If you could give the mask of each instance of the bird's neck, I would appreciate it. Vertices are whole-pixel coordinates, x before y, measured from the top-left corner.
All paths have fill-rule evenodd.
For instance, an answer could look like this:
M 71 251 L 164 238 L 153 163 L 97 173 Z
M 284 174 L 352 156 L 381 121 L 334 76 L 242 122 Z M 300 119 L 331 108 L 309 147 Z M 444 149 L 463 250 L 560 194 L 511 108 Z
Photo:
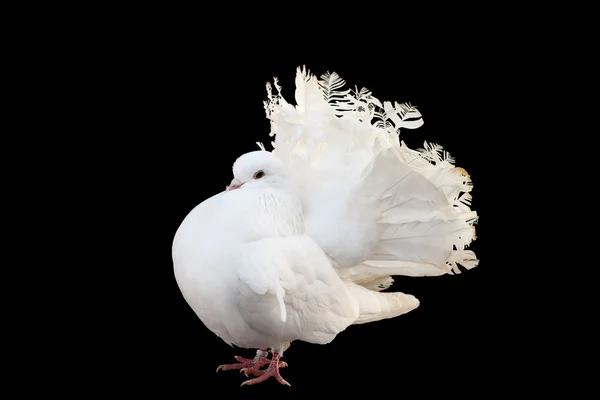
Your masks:
M 302 209 L 302 205 L 300 201 L 294 193 L 284 188 L 278 189 L 269 188 L 258 190 L 254 209 L 253 228 L 257 234 L 269 236 L 293 236 L 305 233 Z

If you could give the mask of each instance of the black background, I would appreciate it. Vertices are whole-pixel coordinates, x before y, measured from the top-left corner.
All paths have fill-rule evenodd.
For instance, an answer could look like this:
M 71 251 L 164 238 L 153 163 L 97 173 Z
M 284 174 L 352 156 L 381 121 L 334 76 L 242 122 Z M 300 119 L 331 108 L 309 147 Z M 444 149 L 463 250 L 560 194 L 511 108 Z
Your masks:
M 259 38 L 208 36 L 187 36 L 187 30 L 169 24 L 169 30 L 126 35 L 107 57 L 97 58 L 93 78 L 99 94 L 111 99 L 100 104 L 95 147 L 105 150 L 97 174 L 112 190 L 96 194 L 104 199 L 115 235 L 105 242 L 117 251 L 106 269 L 124 296 L 110 292 L 104 308 L 114 307 L 114 313 L 105 311 L 106 323 L 93 328 L 98 336 L 98 361 L 107 357 L 111 367 L 102 368 L 92 389 L 111 388 L 130 395 L 155 394 L 168 398 L 245 397 L 285 396 L 293 398 L 320 397 L 325 392 L 341 396 L 358 394 L 402 396 L 415 390 L 422 395 L 500 392 L 519 380 L 512 360 L 506 358 L 520 324 L 515 313 L 514 286 L 502 279 L 510 261 L 503 260 L 498 247 L 506 230 L 500 212 L 504 206 L 501 184 L 506 183 L 498 166 L 495 137 L 502 129 L 502 112 L 492 94 L 503 86 L 497 72 L 503 58 L 481 46 L 472 36 L 436 43 L 436 47 L 406 45 L 406 52 L 387 52 L 329 49 L 321 53 L 309 50 L 293 34 L 288 43 L 270 45 Z M 256 142 L 270 143 L 269 126 L 262 104 L 266 97 L 265 83 L 277 75 L 287 101 L 293 102 L 295 69 L 303 64 L 316 75 L 336 71 L 350 86 L 368 87 L 379 100 L 410 102 L 419 108 L 426 123 L 419 129 L 402 131 L 401 138 L 412 148 L 422 147 L 424 140 L 442 145 L 471 176 L 474 185 L 472 208 L 480 214 L 476 240 L 471 247 L 481 261 L 479 266 L 460 275 L 422 278 L 397 277 L 392 290 L 416 295 L 421 307 L 398 318 L 347 328 L 328 346 L 294 342 L 283 358 L 290 365 L 280 373 L 293 387 L 282 387 L 272 379 L 253 387 L 238 387 L 246 377 L 235 371 L 214 373 L 217 365 L 233 362 L 233 355 L 251 357 L 254 351 L 230 348 L 204 326 L 185 302 L 174 279 L 171 252 L 172 239 L 181 221 L 197 204 L 225 188 L 232 178 L 231 165 L 242 153 L 258 149 Z

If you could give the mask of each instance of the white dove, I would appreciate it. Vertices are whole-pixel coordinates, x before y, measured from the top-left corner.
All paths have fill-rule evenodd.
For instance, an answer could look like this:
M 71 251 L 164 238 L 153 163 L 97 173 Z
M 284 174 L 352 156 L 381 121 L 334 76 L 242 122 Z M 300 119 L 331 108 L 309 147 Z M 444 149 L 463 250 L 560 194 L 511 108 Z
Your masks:
M 470 210 L 471 180 L 463 169 L 454 167 L 447 153 L 442 154 L 440 146 L 425 144 L 425 150 L 411 150 L 398 140 L 399 128 L 416 128 L 422 125 L 421 114 L 411 105 L 378 101 L 367 89 L 352 92 L 340 89 L 345 82 L 336 74 L 325 74 L 319 79 L 299 67 L 296 78 L 296 107 L 285 101 L 275 78 L 276 96 L 267 83 L 268 97 L 265 107 L 275 139 L 272 153 L 263 149 L 242 155 L 233 165 L 234 178 L 226 190 L 204 201 L 191 211 L 177 230 L 172 249 L 175 277 L 185 299 L 204 324 L 229 345 L 258 350 L 253 360 L 236 357 L 237 364 L 221 365 L 217 370 L 237 369 L 257 377 L 241 383 L 251 385 L 273 377 L 280 383 L 289 385 L 280 375 L 279 368 L 287 365 L 280 358 L 294 340 L 326 345 L 349 326 L 398 316 L 417 308 L 420 302 L 413 296 L 398 292 L 380 293 L 393 283 L 392 275 L 429 276 L 460 272 L 456 264 L 472 269 L 478 262 L 474 253 L 465 249 L 475 238 L 473 225 L 477 219 L 476 212 Z

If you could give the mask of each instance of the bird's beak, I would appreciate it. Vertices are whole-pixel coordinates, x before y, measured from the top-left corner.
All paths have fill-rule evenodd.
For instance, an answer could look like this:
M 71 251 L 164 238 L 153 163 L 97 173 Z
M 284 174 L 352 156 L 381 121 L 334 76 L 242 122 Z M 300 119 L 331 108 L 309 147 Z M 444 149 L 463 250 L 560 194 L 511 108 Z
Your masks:
M 233 179 L 230 184 L 230 185 L 226 187 L 226 191 L 237 189 L 243 185 L 243 184 L 240 180 L 236 179 Z

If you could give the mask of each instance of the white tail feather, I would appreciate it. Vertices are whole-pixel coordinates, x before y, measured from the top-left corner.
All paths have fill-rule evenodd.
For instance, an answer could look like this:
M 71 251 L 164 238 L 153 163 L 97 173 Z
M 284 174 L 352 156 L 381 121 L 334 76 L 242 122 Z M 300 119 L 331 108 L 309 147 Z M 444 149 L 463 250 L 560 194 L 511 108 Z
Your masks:
M 354 298 L 356 298 L 359 304 L 359 317 L 353 324 L 360 324 L 367 323 L 395 317 L 409 312 L 415 309 L 419 306 L 419 301 L 413 296 L 399 292 L 389 293 L 379 293 L 350 282 L 346 286 L 351 292 Z

